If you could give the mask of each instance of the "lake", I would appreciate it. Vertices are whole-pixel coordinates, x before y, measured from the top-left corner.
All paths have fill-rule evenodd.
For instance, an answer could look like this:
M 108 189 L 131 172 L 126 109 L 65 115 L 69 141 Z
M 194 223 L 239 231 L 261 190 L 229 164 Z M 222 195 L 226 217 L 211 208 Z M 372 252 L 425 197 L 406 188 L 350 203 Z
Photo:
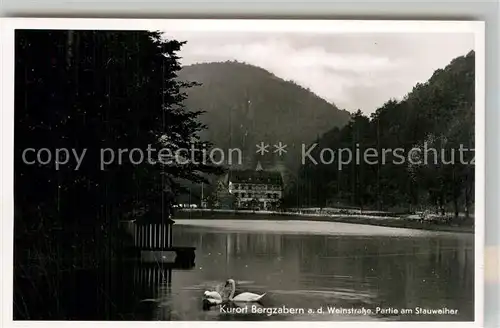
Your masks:
M 24 295 L 15 306 L 17 317 L 39 320 L 329 320 L 339 321 L 354 320 L 439 320 L 472 321 L 474 317 L 474 239 L 472 234 L 402 229 L 343 223 L 304 221 L 200 220 L 176 220 L 173 238 L 175 246 L 196 246 L 196 266 L 189 270 L 166 270 L 154 265 L 150 267 L 116 264 L 112 261 L 97 270 L 93 269 L 57 270 L 49 277 L 36 282 L 18 280 L 17 284 L 23 287 Z M 237 282 L 237 290 L 266 294 L 261 305 L 255 308 L 235 307 L 220 307 L 204 308 L 202 302 L 203 291 L 220 288 L 229 277 Z M 427 314 L 423 311 L 443 311 L 448 314 Z
M 160 302 L 151 315 L 151 320 L 425 320 L 451 320 L 474 321 L 474 239 L 472 234 L 436 232 L 340 223 L 301 221 L 177 220 L 174 241 L 175 246 L 196 246 L 196 268 L 186 271 L 173 271 Z M 258 309 L 245 308 L 235 311 L 217 307 L 207 310 L 202 308 L 201 296 L 205 290 L 212 290 L 224 283 L 228 277 L 236 280 L 238 290 L 259 293 L 267 293 L 262 302 L 262 308 L 280 308 L 269 314 L 257 313 Z M 425 311 L 436 311 L 441 310 L 449 314 L 425 314 Z M 283 309 L 297 312 L 285 314 Z

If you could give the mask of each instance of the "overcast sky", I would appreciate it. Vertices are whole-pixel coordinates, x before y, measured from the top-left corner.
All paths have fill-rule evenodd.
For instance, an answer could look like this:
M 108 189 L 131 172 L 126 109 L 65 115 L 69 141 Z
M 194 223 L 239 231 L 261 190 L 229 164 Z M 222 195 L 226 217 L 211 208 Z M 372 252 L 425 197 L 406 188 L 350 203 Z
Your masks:
M 302 86 L 307 87 L 326 100 L 335 103 L 338 107 L 352 111 L 359 109 L 368 114 L 374 111 L 390 98 L 399 99 L 409 92 L 417 82 L 425 82 L 436 69 L 445 67 L 453 58 L 464 55 L 474 48 L 474 34 L 403 33 L 355 34 L 300 34 L 227 33 L 192 33 L 167 32 L 165 36 L 187 41 L 180 53 L 183 65 L 201 62 L 236 60 L 259 66 L 286 80 L 293 80 Z

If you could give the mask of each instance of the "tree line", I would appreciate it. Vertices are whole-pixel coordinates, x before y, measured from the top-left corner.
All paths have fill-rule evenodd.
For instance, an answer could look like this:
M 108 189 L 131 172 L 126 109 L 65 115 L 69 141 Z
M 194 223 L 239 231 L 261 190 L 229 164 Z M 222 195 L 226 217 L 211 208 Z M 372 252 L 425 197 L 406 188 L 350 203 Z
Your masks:
M 354 160 L 342 165 L 346 159 L 337 157 L 327 164 L 306 162 L 301 168 L 293 184 L 288 188 L 286 200 L 289 205 L 308 206 L 354 206 L 360 208 L 411 212 L 426 209 L 436 210 L 442 214 L 451 210 L 457 217 L 461 212 L 470 215 L 474 200 L 474 116 L 475 74 L 474 69 L 475 55 L 473 51 L 455 59 L 445 68 L 437 70 L 427 82 L 418 84 L 401 100 L 389 100 L 368 117 L 359 110 L 351 115 L 351 121 L 342 128 L 334 128 L 315 141 L 316 146 L 310 154 L 318 159 L 322 149 L 350 149 L 352 154 L 370 152 L 378 155 L 371 157 L 374 161 Z M 405 160 L 401 161 L 397 153 L 383 150 L 405 149 Z
M 15 37 L 15 107 L 14 220 L 15 314 L 22 319 L 30 316 L 23 311 L 35 311 L 44 304 L 62 304 L 56 295 L 60 271 L 107 266 L 109 259 L 118 254 L 116 245 L 126 239 L 119 228 L 119 222 L 139 209 L 147 216 L 169 216 L 176 195 L 182 191 L 180 181 L 206 182 L 205 175 L 221 173 L 219 168 L 202 164 L 150 163 L 145 161 L 138 164 L 125 157 L 121 163 L 115 162 L 102 168 L 100 164 L 100 149 L 146 149 L 150 146 L 157 149 L 167 147 L 174 151 L 179 148 L 208 148 L 209 144 L 200 138 L 199 133 L 204 127 L 197 118 L 203 112 L 189 110 L 184 107 L 185 91 L 197 83 L 177 80 L 177 73 L 181 68 L 177 54 L 184 42 L 173 40 L 165 40 L 159 32 L 137 31 L 113 31 L 17 30 Z M 42 148 L 75 150 L 79 153 L 86 149 L 85 159 L 78 165 L 71 161 L 64 165 L 56 162 L 25 161 L 22 156 L 27 148 L 38 150 Z M 33 286 L 47 286 L 51 286 L 49 294 L 25 291 Z

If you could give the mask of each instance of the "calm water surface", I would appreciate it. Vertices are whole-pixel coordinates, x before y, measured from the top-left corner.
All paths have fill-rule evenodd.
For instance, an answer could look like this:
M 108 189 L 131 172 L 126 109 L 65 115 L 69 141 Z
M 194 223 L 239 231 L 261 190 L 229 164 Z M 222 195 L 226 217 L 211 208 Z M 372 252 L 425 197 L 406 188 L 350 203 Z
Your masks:
M 192 220 L 177 220 L 174 236 L 175 246 L 196 246 L 196 266 L 193 270 L 167 272 L 141 269 L 134 273 L 135 281 L 148 281 L 149 292 L 154 301 L 144 301 L 140 304 L 151 303 L 143 313 L 141 319 L 158 320 L 459 320 L 473 320 L 474 277 L 473 244 L 473 234 L 431 232 L 340 223 L 285 221 Z M 252 313 L 250 309 L 245 313 L 226 313 L 218 307 L 203 309 L 201 299 L 204 290 L 219 288 L 228 277 L 237 280 L 237 290 L 259 293 L 267 293 L 262 303 L 264 308 L 281 307 L 303 309 L 307 313 L 296 315 L 269 315 Z M 414 309 L 413 314 L 358 315 L 352 314 L 328 314 L 328 307 L 375 311 L 376 307 L 399 310 L 403 308 Z M 415 307 L 437 310 L 444 307 L 459 310 L 457 315 L 416 315 Z M 308 310 L 316 311 L 323 307 L 323 314 L 307 314 Z

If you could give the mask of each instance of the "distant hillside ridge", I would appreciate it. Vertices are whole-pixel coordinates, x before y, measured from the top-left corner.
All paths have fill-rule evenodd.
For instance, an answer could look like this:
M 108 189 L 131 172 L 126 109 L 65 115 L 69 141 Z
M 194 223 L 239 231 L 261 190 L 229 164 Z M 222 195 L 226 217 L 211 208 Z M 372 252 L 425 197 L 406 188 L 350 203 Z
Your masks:
M 184 102 L 188 109 L 206 111 L 199 119 L 208 127 L 201 137 L 213 142 L 214 146 L 222 149 L 237 148 L 242 151 L 242 161 L 238 163 L 233 162 L 234 168 L 255 168 L 257 161 L 261 162 L 265 169 L 269 167 L 297 170 L 300 160 L 301 145 L 311 143 L 326 132 L 336 127 L 342 128 L 350 120 L 350 113 L 338 108 L 307 89 L 293 82 L 282 79 L 262 68 L 239 62 L 231 61 L 194 64 L 182 68 L 178 75 L 180 80 L 202 84 L 187 90 L 187 98 Z M 264 155 L 256 153 L 256 145 L 262 143 L 269 146 Z M 286 153 L 277 154 L 275 146 L 280 142 L 285 146 Z

